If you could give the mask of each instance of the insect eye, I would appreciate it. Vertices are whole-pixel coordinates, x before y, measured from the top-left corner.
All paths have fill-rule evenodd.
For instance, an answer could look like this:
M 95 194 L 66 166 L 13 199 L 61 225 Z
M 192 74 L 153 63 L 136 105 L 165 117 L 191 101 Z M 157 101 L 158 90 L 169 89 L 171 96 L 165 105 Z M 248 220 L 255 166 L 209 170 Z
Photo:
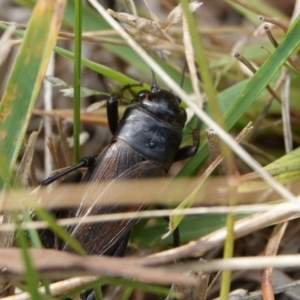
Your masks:
M 143 92 L 139 94 L 139 99 L 141 100 L 145 98 L 146 97 L 146 93 L 144 92 Z
M 146 100 L 149 93 L 149 91 L 147 90 L 143 90 L 141 91 L 137 94 L 135 96 L 132 101 L 132 103 L 139 103 L 143 101 L 145 98 Z
M 141 91 L 138 95 L 138 100 L 141 101 L 147 98 L 147 97 L 149 93 L 148 91 Z

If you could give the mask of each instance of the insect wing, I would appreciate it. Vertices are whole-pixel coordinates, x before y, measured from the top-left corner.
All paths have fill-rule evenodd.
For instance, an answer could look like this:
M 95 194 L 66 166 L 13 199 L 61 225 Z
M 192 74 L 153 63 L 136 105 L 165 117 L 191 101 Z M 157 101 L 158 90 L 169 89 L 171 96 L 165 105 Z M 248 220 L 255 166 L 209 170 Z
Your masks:
M 78 217 L 85 217 L 89 215 L 100 215 L 113 213 L 132 212 L 139 211 L 145 207 L 146 198 L 140 199 L 139 203 L 131 205 L 124 205 L 120 204 L 112 205 L 107 205 L 108 200 L 124 195 L 124 185 L 117 184 L 124 180 L 145 178 L 164 177 L 166 172 L 163 167 L 150 161 L 143 160 L 140 155 L 124 142 L 124 146 L 120 151 L 120 144 L 114 149 L 107 149 L 105 153 L 101 156 L 101 160 L 88 175 L 88 180 L 92 180 L 84 194 L 82 203 L 78 210 L 72 212 Z M 69 229 L 73 237 L 78 239 L 88 254 L 111 254 L 125 235 L 127 234 L 137 221 L 136 219 L 125 220 L 95 223 L 97 224 L 79 224 Z M 96 183 L 101 180 L 114 179 L 99 195 Z M 92 198 L 92 205 L 84 205 L 87 199 L 91 202 Z M 63 246 L 63 250 L 70 250 L 67 245 Z M 101 204 L 105 199 L 105 205 Z

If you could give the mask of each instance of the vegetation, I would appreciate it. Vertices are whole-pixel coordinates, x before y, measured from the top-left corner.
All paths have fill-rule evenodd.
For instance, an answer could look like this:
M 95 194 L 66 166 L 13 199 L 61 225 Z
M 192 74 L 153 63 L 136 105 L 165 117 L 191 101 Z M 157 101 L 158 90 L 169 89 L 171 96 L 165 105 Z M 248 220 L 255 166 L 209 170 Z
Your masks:
M 106 11 L 97 1 L 90 0 L 84 4 L 80 1 L 17 0 L 15 5 L 31 11 L 27 25 L 0 21 L 2 36 L 0 43 L 0 67 L 4 76 L 1 82 L 0 127 L 0 182 L 3 193 L 2 202 L 3 222 L 0 226 L 0 265 L 6 268 L 0 275 L 2 296 L 13 294 L 12 286 L 17 286 L 26 291 L 35 299 L 74 295 L 85 289 L 95 288 L 97 298 L 103 298 L 99 286 L 122 286 L 117 299 L 145 299 L 147 293 L 151 299 L 165 299 L 170 290 L 167 286 L 177 282 L 168 299 L 186 293 L 183 299 L 231 299 L 230 292 L 236 290 L 241 299 L 255 299 L 261 295 L 265 299 L 274 299 L 274 294 L 281 293 L 281 299 L 295 299 L 299 287 L 298 272 L 286 271 L 287 267 L 299 268 L 299 255 L 297 185 L 300 176 L 299 143 L 299 61 L 298 57 L 300 26 L 300 20 L 295 7 L 293 15 L 267 2 L 255 0 L 249 6 L 236 0 L 227 0 L 218 4 L 217 12 L 228 18 L 221 19 L 207 2 L 201 6 L 197 1 L 191 9 L 187 0 L 180 0 L 184 18 L 170 1 L 157 1 L 157 7 L 150 10 L 145 4 L 136 6 L 130 1 L 116 1 L 126 14 L 111 10 Z M 159 85 L 179 96 L 190 117 L 184 132 L 183 145 L 191 144 L 192 134 L 198 118 L 202 120 L 200 150 L 191 160 L 174 164 L 163 190 L 152 199 L 168 205 L 171 216 L 168 228 L 159 210 L 151 210 L 130 216 L 141 218 L 131 234 L 127 258 L 85 257 L 43 249 L 37 229 L 46 224 L 61 238 L 67 240 L 76 254 L 84 254 L 82 247 L 62 226 L 75 220 L 56 221 L 48 209 L 60 204 L 71 205 L 79 192 L 76 187 L 59 186 L 52 191 L 35 191 L 35 199 L 39 198 L 39 206 L 35 208 L 35 223 L 27 209 L 37 204 L 28 192 L 46 177 L 44 170 L 64 168 L 78 161 L 79 157 L 100 153 L 109 140 L 104 104 L 109 94 L 117 92 L 125 85 L 134 85 L 129 92 L 123 93 L 121 114 L 134 93 L 151 85 L 151 69 L 156 73 Z M 127 183 L 129 197 L 124 193 L 124 201 L 144 188 L 136 183 Z M 172 234 L 179 227 L 181 247 L 171 250 Z M 72 119 L 73 128 L 71 144 L 65 125 L 67 119 Z M 155 191 L 155 181 L 148 180 L 146 192 Z M 181 82 L 185 61 L 188 67 L 182 89 Z M 81 139 L 88 130 L 91 136 L 85 145 Z M 183 260 L 180 264 L 169 266 L 175 260 Z M 205 25 L 204 20 L 208 15 L 211 20 Z M 49 141 L 50 152 L 43 145 Z M 41 292 L 39 280 L 46 289 Z M 61 280 L 70 279 L 49 284 L 51 280 Z M 44 82 L 46 72 L 51 77 Z M 293 286 L 295 293 L 286 291 Z M 11 55 L 17 47 L 19 53 Z M 11 247 L 19 245 L 20 251 Z M 10 10 L 14 6 L 7 1 Z

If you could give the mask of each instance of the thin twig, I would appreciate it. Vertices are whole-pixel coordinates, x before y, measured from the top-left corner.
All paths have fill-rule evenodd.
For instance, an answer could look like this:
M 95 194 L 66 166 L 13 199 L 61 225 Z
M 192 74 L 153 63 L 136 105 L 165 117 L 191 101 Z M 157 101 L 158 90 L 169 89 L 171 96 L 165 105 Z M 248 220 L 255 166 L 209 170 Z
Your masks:
M 243 56 L 240 53 L 236 52 L 232 55 L 235 57 L 246 66 L 249 68 L 249 69 L 254 75 L 257 71 L 253 65 L 252 65 L 250 61 L 249 61 Z M 266 87 L 267 89 L 273 97 L 274 98 L 280 103 L 282 102 L 281 99 L 271 87 L 272 86 L 268 85 Z
M 263 22 L 266 22 L 276 25 L 280 28 L 281 28 L 286 34 L 288 30 L 288 26 L 282 22 L 283 21 L 277 19 L 277 18 L 268 17 L 264 16 L 259 16 L 259 20 Z
M 248 137 L 248 141 L 254 140 L 253 139 L 254 135 L 256 134 L 267 114 L 272 104 L 274 98 L 272 93 L 272 97 L 269 98 L 266 103 L 262 111 L 258 117 L 254 124 L 254 128 L 253 129 L 250 133 Z M 273 90 L 276 91 L 278 90 L 283 83 L 285 78 L 285 76 L 282 72 L 280 76 L 274 86 Z M 275 95 L 277 95 L 276 92 Z
M 285 79 L 282 91 L 282 103 L 281 108 L 282 114 L 282 118 L 284 137 L 285 151 L 286 153 L 290 153 L 292 151 L 293 147 L 292 132 L 290 114 L 290 101 L 291 77 L 290 73 L 284 68 L 283 68 L 282 72 L 285 76 Z
M 275 48 L 279 47 L 277 46 L 279 45 L 277 41 L 273 35 L 271 31 L 269 26 L 266 24 L 265 23 L 264 28 L 269 38 L 269 39 Z M 292 59 L 293 58 L 288 58 L 287 60 L 291 65 L 293 67 L 299 72 L 300 72 L 300 67 L 297 63 L 296 60 Z
M 228 295 L 228 300 L 235 300 L 239 299 L 244 300 L 262 300 L 262 291 L 258 291 L 250 292 L 243 290 L 245 291 L 244 294 L 242 289 L 239 294 L 235 291 Z M 300 280 L 297 280 L 281 286 L 274 287 L 274 291 L 273 289 L 275 295 L 278 294 L 283 293 L 287 291 L 291 290 L 296 287 L 300 286 Z M 219 298 L 215 299 L 213 300 L 219 300 Z
M 276 160 L 276 157 L 267 152 L 263 150 L 259 147 L 256 146 L 252 143 L 246 141 L 242 141 L 241 144 L 243 147 L 249 150 L 249 152 L 251 152 L 255 154 L 259 155 L 271 163 L 272 162 Z
M 265 251 L 265 255 L 268 256 L 276 256 L 278 251 L 279 245 L 283 236 L 288 223 L 289 222 L 283 222 L 283 223 L 276 225 L 266 247 Z M 261 271 L 262 280 L 261 282 L 261 286 L 263 298 L 265 300 L 274 300 L 274 294 L 272 280 L 273 268 L 271 267 L 265 269 Z
M 274 47 L 275 48 L 277 48 L 279 44 L 278 43 L 274 36 L 273 35 L 268 24 L 264 24 L 264 26 L 263 27 L 270 41 Z
M 45 132 L 44 145 L 45 152 L 44 157 L 44 177 L 46 178 L 51 174 L 52 170 L 52 163 L 51 154 L 49 149 L 47 145 L 48 141 L 48 139 L 52 134 L 52 129 L 53 121 L 51 117 L 45 116 L 44 119 L 44 128 Z M 43 81 L 44 89 L 44 107 L 45 111 L 50 111 L 53 109 L 52 100 L 52 85 L 49 81 L 45 80 Z M 54 53 L 52 53 L 49 62 L 45 75 L 46 76 L 54 76 L 54 68 L 55 66 Z
M 201 95 L 198 83 L 197 69 L 196 69 L 194 57 L 194 51 L 192 42 L 191 37 L 188 30 L 188 26 L 186 20 L 187 19 L 183 16 L 182 26 L 183 30 L 183 42 L 185 50 L 185 55 L 192 83 L 194 94 L 195 92 L 195 97 L 198 101 L 197 100 L 197 104 L 201 104 L 200 107 L 202 107 L 203 103 L 203 96 Z
M 290 204 L 286 204 L 283 206 L 276 207 L 276 205 L 262 204 L 257 205 L 241 205 L 234 207 L 223 206 L 203 207 L 197 207 L 181 209 L 172 209 L 143 211 L 126 213 L 98 215 L 85 217 L 84 220 L 81 218 L 69 218 L 57 220 L 57 224 L 61 226 L 75 225 L 79 223 L 82 224 L 90 224 L 104 222 L 135 219 L 150 218 L 179 215 L 186 215 L 184 216 L 195 215 L 220 214 L 242 214 L 262 212 L 266 212 L 273 208 L 274 213 L 283 212 L 293 212 L 295 215 L 299 210 L 299 205 Z M 33 221 L 31 222 L 23 222 L 21 228 L 25 230 L 48 228 L 49 224 L 45 221 Z M 16 230 L 16 225 L 10 223 L 8 224 L 0 224 L 0 231 L 12 231 Z M 255 222 L 255 217 L 252 221 Z
M 215 133 L 214 131 L 209 128 L 210 129 L 206 129 L 205 132 L 207 140 L 210 153 L 213 161 L 219 156 L 221 155 L 221 151 L 219 142 L 220 142 L 218 137 Z M 218 174 L 221 175 L 225 175 L 226 173 L 226 166 L 223 161 L 222 161 L 218 167 L 217 168 Z

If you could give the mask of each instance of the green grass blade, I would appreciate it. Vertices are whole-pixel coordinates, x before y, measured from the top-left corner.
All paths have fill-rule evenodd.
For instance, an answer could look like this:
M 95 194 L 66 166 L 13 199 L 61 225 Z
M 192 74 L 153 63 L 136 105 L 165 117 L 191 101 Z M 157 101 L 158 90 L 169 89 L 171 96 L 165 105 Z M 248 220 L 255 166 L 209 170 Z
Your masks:
M 138 84 L 138 81 L 134 80 L 131 78 L 119 72 L 105 66 L 84 58 L 82 58 L 81 62 L 83 66 L 84 66 L 102 75 L 111 79 L 115 80 L 123 85 L 130 84 Z M 72 60 L 74 59 L 74 54 L 71 52 L 61 48 L 57 47 L 56 47 L 54 51 L 60 55 Z M 136 89 L 138 91 L 142 88 L 150 88 L 150 86 L 148 85 L 144 85 L 140 87 L 137 87 Z M 132 88 L 132 90 L 136 90 L 135 89 L 136 88 Z
M 121 279 L 117 278 L 103 277 L 101 278 L 96 280 L 92 282 L 85 284 L 81 287 L 80 288 L 76 288 L 68 294 L 72 295 L 76 294 L 84 289 L 86 290 L 94 288 L 101 286 L 113 285 L 126 287 L 140 290 L 154 294 L 160 295 L 164 295 L 165 296 L 169 294 L 169 288 L 152 284 L 140 282 L 132 280 Z M 178 293 L 174 292 L 173 294 L 178 295 Z
M 124 60 L 127 64 L 145 74 L 151 79 L 151 74 L 149 68 L 145 63 L 131 48 L 127 46 L 107 44 L 108 43 L 102 43 L 101 46 L 111 53 Z M 106 30 L 111 29 L 110 25 L 93 9 L 85 5 L 84 5 L 82 9 L 82 31 L 93 31 Z M 65 11 L 63 22 L 64 25 L 73 29 L 75 25 L 74 23 L 75 5 L 74 1 L 68 1 Z M 162 60 L 156 57 L 153 57 L 161 66 L 175 81 L 179 83 L 181 78 L 181 73 L 175 70 Z M 184 88 L 186 92 L 191 92 L 192 88 L 190 80 L 186 79 L 185 83 Z M 32 7 L 34 1 L 26 0 L 27 7 Z
M 73 136 L 74 142 L 73 155 L 74 165 L 78 162 L 80 158 L 80 144 L 79 140 L 80 128 L 80 110 L 81 104 L 80 106 L 81 98 L 81 60 L 82 26 L 82 0 L 75 0 L 75 12 L 74 16 L 75 20 L 75 40 L 74 63 L 74 95 L 73 116 L 74 120 L 73 121 Z
M 86 67 L 104 76 L 114 80 L 118 82 L 123 85 L 129 84 L 131 85 L 138 84 L 139 82 L 120 72 L 114 70 L 98 63 L 96 63 L 88 59 L 82 58 L 81 60 L 81 64 Z M 74 60 L 74 53 L 59 47 L 55 47 L 54 50 L 56 53 L 62 56 L 71 60 Z M 133 87 L 132 90 L 137 92 L 144 88 L 146 89 L 150 89 L 150 85 L 144 84 L 141 86 L 137 87 Z M 15 30 L 14 33 L 16 36 L 23 37 L 24 35 L 21 31 Z M 0 24 L 0 28 L 4 30 L 8 28 L 8 26 L 1 23 Z
M 43 247 L 41 242 L 40 238 L 36 229 L 30 229 L 26 232 L 28 232 L 29 237 L 31 241 L 32 246 L 36 248 L 41 248 Z M 32 222 L 32 218 L 30 216 L 29 212 L 27 210 L 23 209 L 22 212 L 23 217 L 25 222 Z
M 230 109 L 225 116 L 226 120 L 227 127 L 231 128 L 234 124 L 235 118 L 232 118 L 233 113 L 238 115 L 239 119 L 247 109 L 252 102 L 256 100 L 261 93 L 270 82 L 294 51 L 300 44 L 299 34 L 300 36 L 300 23 L 298 18 L 295 22 L 293 26 L 282 42 L 278 47 L 251 79 L 249 83 L 239 97 L 235 104 Z
M 49 213 L 43 209 L 42 208 L 39 208 L 35 209 L 35 215 L 40 219 L 47 222 L 49 226 L 50 229 L 58 236 L 63 240 L 67 242 L 69 245 L 76 253 L 84 255 L 85 251 L 82 247 L 80 243 L 73 237 L 70 234 L 67 230 L 58 225 L 54 217 Z
M 260 15 L 268 16 L 277 17 L 278 19 L 287 20 L 287 15 L 282 12 L 278 9 L 264 1 L 258 0 L 253 0 L 248 2 L 245 2 L 246 6 L 248 3 L 256 12 L 251 11 L 247 8 L 231 0 L 225 0 L 226 3 L 232 7 L 238 12 L 243 15 L 254 24 L 259 25 L 261 22 L 258 17 Z
M 0 155 L 5 158 L 9 167 L 9 171 L 12 172 L 22 143 L 31 114 L 33 108 L 46 70 L 51 53 L 55 45 L 62 18 L 65 2 L 64 0 L 53 1 L 41 0 L 37 4 L 33 12 L 25 35 L 9 78 L 8 82 L 0 107 L 0 119 L 1 117 L 0 127 L 1 139 L 6 141 L 0 144 Z M 3 179 L 0 184 L 3 188 Z
M 299 17 L 298 17 L 281 43 L 277 48 L 249 81 L 239 95 L 234 101 L 227 111 L 225 111 L 221 108 L 224 114 L 225 123 L 227 130 L 231 129 L 234 124 L 238 121 L 247 110 L 249 106 L 253 103 L 285 63 L 286 61 L 300 44 L 300 26 Z M 205 142 L 202 146 L 198 154 L 190 160 L 190 161 L 181 172 L 179 175 L 186 176 L 196 171 L 208 154 L 208 150 Z M 228 98 L 226 101 L 230 101 Z
M 233 86 L 218 94 L 218 99 L 219 105 L 223 114 L 226 114 L 229 110 L 235 103 L 238 99 L 238 97 L 248 84 L 249 80 L 244 81 L 240 82 Z M 205 159 L 208 156 L 209 152 L 206 138 L 204 141 L 201 141 L 200 148 L 197 154 L 191 159 L 187 162 L 178 175 L 181 176 L 188 176 L 194 173 Z M 233 114 L 228 116 L 237 122 L 238 118 Z M 208 126 L 204 125 L 204 129 Z
M 22 253 L 26 272 L 25 273 L 25 278 L 27 282 L 28 286 L 28 291 L 33 299 L 42 299 L 42 297 L 38 290 L 39 286 L 38 274 L 35 269 L 32 262 L 30 255 L 28 251 L 28 247 L 29 247 L 24 231 L 20 229 L 20 227 L 18 223 L 17 226 L 17 239 L 18 243 L 22 250 Z

